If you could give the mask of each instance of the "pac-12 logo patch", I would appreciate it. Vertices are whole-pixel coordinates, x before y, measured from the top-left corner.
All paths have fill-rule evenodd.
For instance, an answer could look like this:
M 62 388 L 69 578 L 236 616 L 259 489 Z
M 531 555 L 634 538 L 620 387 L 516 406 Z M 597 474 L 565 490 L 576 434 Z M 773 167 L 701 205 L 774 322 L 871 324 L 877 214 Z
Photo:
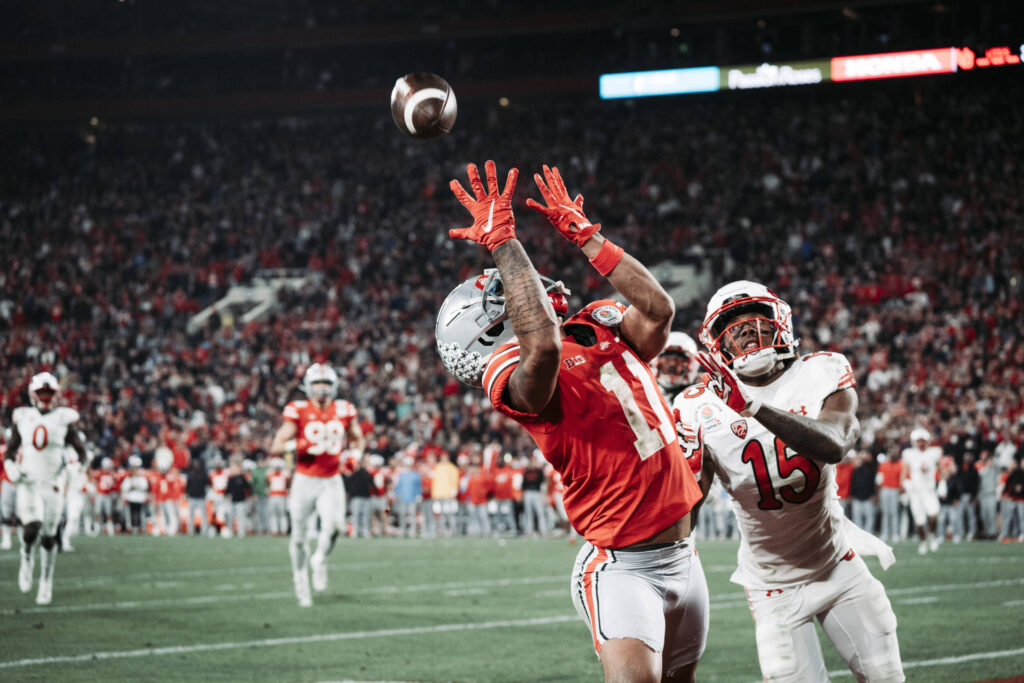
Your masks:
M 618 326 L 621 323 L 623 315 L 618 307 L 611 305 L 607 305 L 596 308 L 591 314 L 592 318 L 601 325 L 612 327 Z
M 736 420 L 731 425 L 731 429 L 736 436 L 741 439 L 745 438 L 747 434 L 747 425 L 745 420 Z

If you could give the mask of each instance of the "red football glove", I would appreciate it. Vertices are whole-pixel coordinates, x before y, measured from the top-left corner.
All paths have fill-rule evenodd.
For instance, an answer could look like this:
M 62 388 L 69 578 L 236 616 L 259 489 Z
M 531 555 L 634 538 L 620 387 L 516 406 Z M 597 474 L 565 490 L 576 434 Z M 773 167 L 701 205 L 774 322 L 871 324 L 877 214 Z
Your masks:
M 697 354 L 697 361 L 710 375 L 708 386 L 726 403 L 728 407 L 746 417 L 752 417 L 761 407 L 761 401 L 752 395 L 749 389 L 735 374 L 730 368 L 720 363 L 704 351 Z
M 567 239 L 581 247 L 601 228 L 600 224 L 592 224 L 582 212 L 583 196 L 578 194 L 575 200 L 571 200 L 557 167 L 550 168 L 543 165 L 544 178 L 535 173 L 534 179 L 547 206 L 542 205 L 531 198 L 526 200 L 526 205 L 540 213 Z
M 511 203 L 511 199 L 519 172 L 515 167 L 509 170 L 504 191 L 499 194 L 495 163 L 489 159 L 485 165 L 488 187 L 488 192 L 484 190 L 476 165 L 471 163 L 467 165 L 467 173 L 471 187 L 476 197 L 475 201 L 456 179 L 450 180 L 450 187 L 455 196 L 470 212 L 474 220 L 473 226 L 464 228 L 456 228 L 448 231 L 451 238 L 473 241 L 484 246 L 492 251 L 498 246 L 516 237 L 514 219 Z

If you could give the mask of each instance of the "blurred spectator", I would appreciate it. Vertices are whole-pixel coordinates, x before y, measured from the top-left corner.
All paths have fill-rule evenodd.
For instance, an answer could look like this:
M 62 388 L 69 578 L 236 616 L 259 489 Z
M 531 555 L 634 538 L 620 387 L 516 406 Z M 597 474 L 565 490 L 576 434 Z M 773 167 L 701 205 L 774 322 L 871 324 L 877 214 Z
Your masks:
M 983 537 L 987 539 L 993 539 L 997 537 L 997 522 L 999 471 L 990 451 L 984 450 L 981 454 L 981 458 L 976 467 L 978 474 L 978 500 Z
M 962 489 L 959 475 L 955 461 L 951 456 L 944 456 L 939 464 L 936 488 L 940 506 L 937 523 L 937 537 L 941 542 L 951 536 L 954 543 L 960 543 L 962 536 L 962 515 L 959 508 Z
M 468 469 L 467 489 L 469 516 L 467 534 L 473 536 L 490 535 L 491 527 L 487 507 L 492 494 L 492 484 L 490 474 L 477 462 L 472 462 Z
M 397 517 L 399 530 L 402 536 L 408 537 L 417 536 L 417 515 L 422 497 L 422 478 L 411 456 L 404 456 L 395 471 L 393 488 L 394 502 L 394 511 Z
M 267 475 L 268 497 L 269 532 L 273 535 L 288 535 L 290 531 L 287 508 L 287 502 L 290 478 L 289 472 L 285 470 L 285 463 L 283 458 L 275 456 L 271 458 Z
M 976 506 L 979 492 L 980 478 L 974 460 L 974 456 L 970 453 L 965 453 L 962 464 L 959 469 L 960 497 L 959 508 L 960 516 L 960 527 L 964 532 L 964 538 L 969 541 L 974 539 L 977 535 L 978 529 Z
M 1011 468 L 1007 471 L 1001 495 L 1001 508 L 1002 524 L 999 540 L 1003 542 L 1015 541 L 1024 542 L 1024 472 L 1019 461 L 1014 460 Z
M 549 532 L 548 523 L 549 519 L 546 507 L 544 490 L 546 481 L 543 465 L 543 460 L 538 451 L 534 450 L 522 474 L 522 486 L 524 513 L 523 530 L 524 535 L 535 535 L 546 536 Z
M 855 524 L 866 531 L 873 533 L 878 510 L 876 487 L 877 466 L 872 455 L 866 451 L 861 451 L 856 455 L 850 482 L 850 496 L 852 500 L 852 519 Z
M 883 454 L 878 457 L 878 473 L 876 480 L 878 487 L 881 515 L 880 536 L 883 541 L 890 542 L 896 542 L 904 539 L 900 525 L 900 500 L 902 488 L 900 478 L 902 465 L 898 451 L 896 456 L 888 457 Z
M 453 464 L 447 451 L 442 451 L 438 456 L 438 460 L 431 474 L 431 498 L 438 517 L 438 533 L 448 538 L 457 534 L 456 518 L 458 507 L 457 494 L 458 496 L 460 474 L 459 469 Z
M 150 497 L 150 484 L 141 467 L 141 458 L 134 455 L 129 458 L 129 472 L 122 484 L 122 493 L 129 510 L 129 527 L 130 533 L 137 535 L 146 531 L 145 509 Z
M 371 503 L 370 498 L 373 485 L 373 476 L 369 473 L 370 455 L 363 455 L 356 470 L 345 479 L 351 517 L 355 535 L 367 539 L 370 535 Z
M 187 528 L 189 532 L 194 532 L 197 516 L 199 520 L 198 533 L 205 535 L 208 529 L 207 510 L 207 499 L 209 479 L 204 466 L 203 460 L 195 458 L 191 461 L 187 475 L 185 489 L 188 500 L 188 509 Z

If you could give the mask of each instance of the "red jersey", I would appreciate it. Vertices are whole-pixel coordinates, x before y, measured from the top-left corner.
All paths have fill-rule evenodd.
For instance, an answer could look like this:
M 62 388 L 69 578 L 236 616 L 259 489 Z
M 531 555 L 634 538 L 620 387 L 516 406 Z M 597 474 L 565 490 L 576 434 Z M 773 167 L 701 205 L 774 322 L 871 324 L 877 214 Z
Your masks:
M 272 470 L 267 473 L 268 491 L 270 496 L 287 496 L 288 492 L 288 480 L 289 476 L 287 472 L 283 470 L 277 471 Z
M 492 480 L 485 471 L 481 471 L 469 476 L 467 483 L 467 490 L 468 500 L 474 505 L 483 505 L 487 503 L 492 490 Z
M 164 477 L 164 481 L 166 486 L 166 500 L 173 501 L 181 501 L 185 493 L 185 483 L 184 478 L 181 474 L 173 475 L 169 474 Z
M 226 491 L 227 483 L 230 476 L 228 470 L 224 468 L 219 468 L 210 471 L 209 478 L 211 487 L 216 495 L 224 495 Z
M 325 478 L 339 475 L 341 454 L 346 447 L 348 426 L 357 418 L 355 407 L 348 401 L 338 399 L 329 402 L 323 410 L 313 401 L 301 400 L 288 403 L 283 410 L 283 419 L 296 423 L 297 429 L 296 472 L 309 476 Z
M 888 460 L 879 466 L 879 472 L 882 476 L 882 480 L 881 487 L 886 488 L 898 489 L 901 488 L 901 482 L 902 462 L 892 460 Z
M 551 401 L 539 415 L 518 411 L 504 403 L 504 390 L 520 358 L 517 341 L 499 347 L 488 360 L 482 383 L 494 408 L 526 427 L 545 457 L 560 474 L 564 487 L 563 501 L 571 524 L 591 543 L 602 548 L 621 548 L 650 538 L 684 516 L 702 496 L 685 459 L 669 409 L 646 362 L 617 336 L 625 306 L 609 299 L 590 304 L 567 321 L 566 326 L 581 326 L 579 337 L 589 337 L 585 346 L 571 336 L 562 340 L 562 353 L 556 389 Z
M 514 480 L 515 471 L 507 466 L 493 469 L 491 474 L 492 478 L 494 497 L 499 500 L 511 500 L 515 499 Z
M 110 471 L 100 470 L 96 476 L 96 481 L 97 493 L 101 495 L 108 495 L 114 493 L 115 482 L 116 480 L 114 472 Z
M 838 496 L 841 500 L 845 500 L 849 498 L 853 466 L 852 462 L 848 461 L 844 461 L 835 465 L 835 479 L 837 487 L 837 492 Z

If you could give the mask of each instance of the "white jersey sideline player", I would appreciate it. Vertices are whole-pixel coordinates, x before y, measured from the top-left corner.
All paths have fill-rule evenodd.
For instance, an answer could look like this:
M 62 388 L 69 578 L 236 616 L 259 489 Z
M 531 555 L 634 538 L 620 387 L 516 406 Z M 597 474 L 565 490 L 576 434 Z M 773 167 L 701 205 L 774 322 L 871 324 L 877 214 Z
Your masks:
M 896 619 L 882 584 L 873 577 L 858 553 L 879 554 L 885 568 L 892 561 L 891 548 L 845 519 L 838 506 L 834 467 L 860 436 L 854 375 L 846 358 L 839 353 L 817 353 L 797 358 L 789 306 L 763 285 L 741 280 L 723 287 L 712 296 L 699 338 L 709 351 L 697 358 L 710 374 L 677 396 L 674 403 L 688 458 L 701 460 L 701 487 L 706 493 L 716 474 L 732 497 L 741 537 L 737 568 L 730 579 L 744 587 L 754 619 L 760 668 L 766 681 L 826 681 L 828 676 L 814 623 L 815 619 L 859 681 L 904 681 L 896 631 Z
M 78 412 L 70 408 L 56 406 L 61 387 L 55 376 L 46 371 L 32 377 L 27 389 L 31 406 L 17 407 L 12 413 L 13 430 L 5 457 L 8 475 L 17 485 L 17 515 L 21 522 L 21 554 L 18 579 L 20 592 L 27 593 L 33 588 L 35 547 L 40 546 L 40 575 L 36 603 L 43 605 L 51 603 L 58 530 L 64 506 L 64 469 L 67 463 L 66 447 L 73 448 L 80 462 L 87 462 L 86 451 L 75 426 L 79 418 Z
M 942 457 L 942 450 L 937 446 L 928 446 L 930 435 L 927 430 L 919 427 L 910 432 L 913 446 L 903 450 L 901 458 L 902 463 L 901 482 L 908 495 L 910 511 L 920 540 L 919 554 L 926 554 L 929 549 L 934 552 L 938 549 L 939 540 L 936 536 L 937 518 L 940 506 L 936 486 L 936 476 L 939 462 Z
M 273 438 L 270 451 L 276 455 L 293 449 L 296 456 L 296 470 L 292 480 L 288 503 L 291 525 L 289 548 L 296 596 L 300 606 L 307 607 L 312 605 L 309 574 L 311 568 L 313 589 L 319 592 L 327 590 L 327 558 L 338 536 L 345 527 L 346 497 L 340 471 L 342 451 L 352 449 L 362 453 L 365 446 L 365 440 L 357 420 L 355 407 L 348 401 L 336 398 L 339 377 L 331 367 L 318 363 L 310 366 L 304 374 L 303 384 L 308 400 L 291 401 L 283 410 L 284 421 Z M 305 531 L 314 513 L 320 517 L 320 529 L 315 552 L 311 557 Z

